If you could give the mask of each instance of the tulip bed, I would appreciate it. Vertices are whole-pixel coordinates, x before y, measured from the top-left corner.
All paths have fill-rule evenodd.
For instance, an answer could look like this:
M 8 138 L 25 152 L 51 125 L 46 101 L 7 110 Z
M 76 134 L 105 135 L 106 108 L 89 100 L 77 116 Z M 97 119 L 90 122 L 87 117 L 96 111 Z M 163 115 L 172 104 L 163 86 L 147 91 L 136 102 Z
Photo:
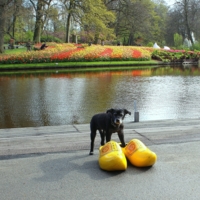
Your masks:
M 151 56 L 154 49 L 150 47 L 146 47 L 124 46 L 109 46 L 93 45 L 89 46 L 85 44 L 79 44 L 79 45 L 71 43 L 67 44 L 47 43 L 48 47 L 44 50 L 39 50 L 40 44 L 34 46 L 35 51 L 26 52 L 19 54 L 6 54 L 0 55 L 0 64 L 18 64 L 37 63 L 68 62 L 66 61 L 73 62 L 77 62 L 100 61 L 146 61 L 151 60 Z

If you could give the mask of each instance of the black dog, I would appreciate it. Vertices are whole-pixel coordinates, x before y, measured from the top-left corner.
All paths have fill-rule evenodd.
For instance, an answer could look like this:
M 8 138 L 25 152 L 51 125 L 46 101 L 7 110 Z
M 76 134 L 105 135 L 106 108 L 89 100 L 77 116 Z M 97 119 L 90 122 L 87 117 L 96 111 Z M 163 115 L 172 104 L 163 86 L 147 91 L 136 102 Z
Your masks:
M 90 134 L 91 140 L 91 144 L 90 155 L 93 155 L 94 143 L 94 142 L 96 135 L 96 131 L 98 130 L 100 134 L 101 138 L 101 145 L 104 145 L 105 136 L 106 138 L 106 142 L 109 142 L 111 139 L 111 134 L 117 132 L 118 134 L 118 136 L 120 140 L 122 148 L 123 147 L 125 147 L 124 134 L 123 130 L 124 126 L 123 124 L 123 120 L 126 114 L 132 115 L 130 114 L 132 113 L 125 109 L 110 109 L 105 113 L 100 113 L 93 116 L 90 123 L 91 135 Z

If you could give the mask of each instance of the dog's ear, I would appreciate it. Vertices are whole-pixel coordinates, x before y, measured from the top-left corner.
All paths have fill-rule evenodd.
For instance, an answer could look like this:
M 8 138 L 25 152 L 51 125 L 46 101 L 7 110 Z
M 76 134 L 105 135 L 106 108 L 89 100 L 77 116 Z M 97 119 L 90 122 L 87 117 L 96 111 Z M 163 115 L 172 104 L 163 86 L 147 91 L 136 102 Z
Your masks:
M 114 109 L 112 108 L 108 110 L 107 109 L 106 113 L 110 113 L 113 114 Z
M 125 116 L 127 114 L 131 115 L 131 112 L 126 109 L 124 109 Z

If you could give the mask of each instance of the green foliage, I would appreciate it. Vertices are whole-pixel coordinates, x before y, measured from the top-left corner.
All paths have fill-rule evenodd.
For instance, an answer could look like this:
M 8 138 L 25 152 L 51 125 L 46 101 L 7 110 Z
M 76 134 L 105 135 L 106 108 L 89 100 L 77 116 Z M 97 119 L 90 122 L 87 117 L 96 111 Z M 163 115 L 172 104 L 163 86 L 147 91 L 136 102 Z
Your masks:
M 199 42 L 195 42 L 193 46 L 192 47 L 193 50 L 200 51 L 200 43 Z
M 30 38 L 31 41 L 33 38 L 34 33 L 31 31 L 27 31 L 25 34 L 25 38 L 27 42 Z
M 153 45 L 153 42 L 148 42 L 147 46 L 149 47 L 153 47 L 154 43 Z
M 146 44 L 151 41 L 156 41 L 161 44 L 166 45 L 161 42 L 165 40 L 165 26 L 167 11 L 167 7 L 161 1 L 154 3 L 154 1 L 148 0 L 133 0 L 129 1 L 117 1 L 119 2 L 117 6 L 116 14 L 117 18 L 115 24 L 116 36 L 122 38 L 121 42 L 125 36 L 126 40 L 123 44 L 128 45 L 142 44 L 142 45 Z M 143 39 L 139 42 L 137 42 L 137 38 L 138 36 Z
M 82 26 L 84 30 L 85 31 L 91 36 L 87 39 L 91 40 L 86 42 L 90 42 L 93 39 L 96 44 L 98 39 L 103 40 L 111 39 L 115 37 L 114 32 L 113 34 L 114 30 L 111 28 L 109 28 L 109 24 L 115 21 L 115 16 L 113 12 L 107 10 L 106 6 L 105 5 L 102 0 L 86 0 L 88 1 L 84 1 L 83 6 L 84 10 L 84 14 L 81 20 L 82 22 Z
M 29 40 L 32 41 L 33 37 L 33 32 L 31 31 L 24 32 L 20 32 L 16 31 L 15 34 L 15 43 L 20 42 L 25 42 Z M 4 43 L 9 43 L 10 39 L 11 39 L 10 35 L 6 34 L 4 36 Z
M 179 48 L 181 47 L 183 43 L 183 39 L 182 36 L 177 33 L 175 33 L 174 36 L 174 44 L 177 49 L 181 49 Z
M 199 60 L 200 56 L 200 54 L 197 52 L 193 51 L 177 50 L 172 50 L 168 51 L 162 50 L 157 50 L 153 51 L 152 55 L 152 59 L 153 59 L 165 62 L 178 62 L 182 63 L 185 59 L 192 59 L 197 62 Z
M 50 35 L 46 36 L 42 35 L 41 37 L 41 41 L 42 43 L 45 42 L 51 42 L 62 43 L 63 41 L 56 37 Z
M 10 40 L 10 36 L 6 34 L 4 36 L 4 43 L 7 43 L 8 44 Z

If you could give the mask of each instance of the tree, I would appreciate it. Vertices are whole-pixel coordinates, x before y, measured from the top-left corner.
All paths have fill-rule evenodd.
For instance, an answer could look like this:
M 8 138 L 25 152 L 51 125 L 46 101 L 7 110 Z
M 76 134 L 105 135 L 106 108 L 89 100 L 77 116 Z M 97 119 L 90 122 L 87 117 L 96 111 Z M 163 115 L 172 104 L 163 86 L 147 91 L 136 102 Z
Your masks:
M 59 7 L 53 6 L 49 9 L 47 18 L 44 25 L 44 29 L 43 33 L 45 33 L 46 35 L 47 40 L 46 41 L 53 39 L 54 41 L 55 37 L 61 39 L 63 42 L 65 39 L 65 24 L 62 22 L 64 21 L 63 16 L 65 16 L 65 13 L 59 10 L 61 9 L 57 8 Z M 45 34 L 41 34 L 43 35 Z
M 175 33 L 174 36 L 174 44 L 176 48 L 178 48 L 183 44 L 183 40 L 182 36 L 177 33 Z
M 163 46 L 166 45 L 165 36 L 167 31 L 166 29 L 167 13 L 168 9 L 166 4 L 165 1 L 161 0 L 154 0 L 154 5 L 155 5 L 153 18 L 154 20 L 152 24 L 153 24 L 153 37 L 155 43 L 155 41 L 157 42 L 161 45 Z
M 36 19 L 34 32 L 33 41 L 36 42 L 36 43 L 41 41 L 41 35 L 44 25 L 48 11 L 50 7 L 50 5 L 53 0 L 39 0 L 37 1 L 37 5 L 35 4 L 33 0 L 30 0 L 30 1 L 32 4 L 35 10 L 36 14 Z
M 183 17 L 186 30 L 187 35 L 189 40 L 190 40 L 193 45 L 194 43 L 191 33 L 191 28 L 189 20 L 190 20 L 189 16 L 191 13 L 190 14 L 191 7 L 190 0 L 182 0 L 182 2 L 177 2 L 180 6 Z
M 4 42 L 8 42 L 8 38 L 14 38 L 16 43 L 17 41 L 21 42 L 24 42 L 28 40 L 28 39 L 32 40 L 33 39 L 33 35 L 35 20 L 33 17 L 34 15 L 34 10 L 32 6 L 29 1 L 30 0 L 13 0 L 13 2 L 8 6 L 6 14 L 6 20 L 4 28 L 5 34 Z
M 7 7 L 13 0 L 1 0 L 0 3 L 0 53 L 3 53 L 4 51 L 4 30 L 6 17 L 6 13 Z
M 59 0 L 61 1 L 66 13 L 67 13 L 66 26 L 66 40 L 67 44 L 70 40 L 70 32 L 74 32 L 81 29 L 87 32 L 90 31 L 90 35 L 92 33 L 94 38 L 96 38 L 95 42 L 104 32 L 105 38 L 110 34 L 111 36 L 111 30 L 108 26 L 109 23 L 114 20 L 114 14 L 110 11 L 108 11 L 102 0 L 91 0 L 83 1 L 85 0 L 80 1 L 72 0 Z
M 43 23 L 42 18 L 44 14 L 43 13 L 43 9 L 44 5 L 45 5 L 43 0 L 38 0 L 36 8 L 35 5 L 36 4 L 33 4 L 35 8 L 36 13 L 36 19 L 34 32 L 33 41 L 37 43 L 38 42 L 39 44 L 41 37 L 40 39 L 41 35 L 41 32 Z M 32 0 L 31 2 L 33 3 Z
M 192 35 L 192 33 L 199 38 L 200 38 L 200 32 L 198 27 L 200 26 L 200 7 L 199 0 L 181 0 L 179 1 L 177 0 L 171 10 L 169 10 L 167 26 L 169 31 L 168 36 L 177 33 L 181 35 L 185 40 L 186 38 L 191 41 L 192 44 L 194 44 L 194 39 Z
M 12 37 L 15 38 L 15 28 L 17 20 L 17 16 L 18 17 L 20 12 L 18 11 L 20 11 L 20 7 L 22 3 L 22 1 L 20 0 L 14 0 L 14 1 L 13 5 L 14 4 L 13 8 L 14 6 L 13 10 L 13 14 L 12 19 L 13 19 L 12 22 Z
M 94 37 L 94 43 L 97 44 L 98 40 L 104 41 L 104 40 L 113 38 L 113 29 L 109 27 L 110 23 L 113 23 L 115 19 L 115 16 L 113 12 L 107 10 L 106 6 L 105 5 L 102 1 L 103 0 L 87 0 L 89 1 L 84 1 L 83 8 L 84 13 L 81 19 L 81 27 L 87 32 L 92 32 Z
M 62 9 L 61 13 L 62 17 L 64 15 L 67 17 L 63 20 L 65 20 L 64 25 L 65 23 L 65 31 L 66 35 L 65 38 L 65 42 L 68 43 L 70 42 L 70 34 L 71 24 L 74 19 L 74 21 L 78 20 L 77 17 L 78 9 L 80 6 L 82 2 L 83 1 L 67 0 L 60 0 L 61 5 L 60 6 Z
M 142 39 L 146 41 L 154 39 L 153 31 L 155 26 L 155 21 L 158 21 L 159 17 L 160 16 L 156 16 L 156 12 L 154 10 L 155 6 L 154 3 L 149 0 L 117 0 L 119 1 L 112 2 L 113 10 L 115 11 L 116 15 L 115 32 L 118 38 L 123 39 L 127 46 L 128 45 L 136 45 L 137 43 L 138 38 L 140 38 L 140 42 Z M 109 6 L 111 10 L 111 3 Z M 155 36 L 157 37 L 161 36 L 159 35 L 160 36 Z

